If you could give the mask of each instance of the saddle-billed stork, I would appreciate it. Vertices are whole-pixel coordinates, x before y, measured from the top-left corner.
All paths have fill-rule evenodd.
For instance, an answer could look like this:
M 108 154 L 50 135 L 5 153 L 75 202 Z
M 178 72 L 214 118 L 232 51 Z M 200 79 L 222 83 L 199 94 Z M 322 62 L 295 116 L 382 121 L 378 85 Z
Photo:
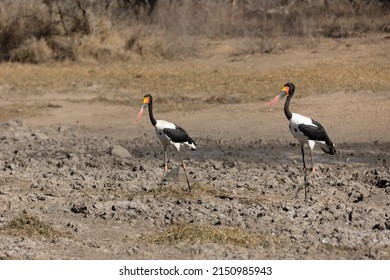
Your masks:
M 315 168 L 314 166 L 312 152 L 316 143 L 320 146 L 325 153 L 332 155 L 334 155 L 336 152 L 335 148 L 331 140 L 325 130 L 323 126 L 317 121 L 308 117 L 298 114 L 290 112 L 290 102 L 295 92 L 295 87 L 293 83 L 286 83 L 281 91 L 271 102 L 267 103 L 267 106 L 270 106 L 278 102 L 278 100 L 287 95 L 287 98 L 284 105 L 284 111 L 285 115 L 289 121 L 289 128 L 291 133 L 298 141 L 300 145 L 301 149 L 304 172 L 305 172 L 305 184 L 306 182 L 307 169 L 305 162 L 304 147 L 305 145 L 309 146 L 312 168 L 312 172 L 315 172 Z M 306 183 L 305 185 L 305 201 L 306 199 Z
M 196 144 L 194 141 L 183 128 L 173 123 L 163 120 L 155 120 L 153 113 L 153 98 L 151 94 L 144 95 L 143 104 L 138 114 L 137 119 L 138 121 L 142 115 L 144 110 L 148 107 L 150 120 L 155 129 L 156 134 L 163 146 L 164 154 L 164 170 L 162 179 L 160 185 L 161 189 L 168 168 L 167 161 L 167 149 L 170 145 L 174 146 L 177 151 L 182 164 L 186 179 L 189 191 L 191 189 L 189 181 L 186 170 L 186 167 L 180 153 L 180 149 L 181 145 L 185 145 L 189 146 L 192 150 L 196 150 Z

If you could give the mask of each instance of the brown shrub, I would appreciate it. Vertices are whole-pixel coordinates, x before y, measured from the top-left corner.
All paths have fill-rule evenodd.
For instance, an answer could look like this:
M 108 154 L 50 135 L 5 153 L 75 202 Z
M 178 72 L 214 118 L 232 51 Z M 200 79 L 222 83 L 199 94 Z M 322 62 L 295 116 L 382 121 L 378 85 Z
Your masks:
M 17 48 L 11 50 L 10 55 L 10 60 L 23 63 L 43 63 L 47 62 L 51 59 L 52 55 L 52 51 L 47 44 L 44 39 L 36 40 L 37 39 L 32 39 L 25 42 Z
M 58 61 L 62 61 L 66 60 L 75 61 L 77 57 L 75 39 L 70 37 L 58 36 L 54 36 L 47 39 L 47 43 L 48 45 L 51 49 L 53 53 L 52 55 L 53 59 L 57 60 Z
M 38 39 L 49 36 L 55 32 L 52 28 L 51 22 L 47 12 L 43 4 L 35 1 L 5 1 L 0 4 L 0 49 L 1 51 L 0 60 L 8 60 L 11 56 L 12 51 L 19 48 L 24 44 L 28 44 L 29 40 L 36 38 Z
M 139 55 L 145 57 L 165 58 L 168 59 L 178 58 L 186 56 L 196 55 L 197 49 L 196 40 L 189 36 L 181 36 L 154 26 L 146 27 L 141 26 L 134 29 L 130 34 L 125 44 L 126 49 Z
M 77 39 L 74 50 L 78 61 L 88 60 L 92 60 L 102 62 L 123 61 L 128 59 L 127 54 L 124 47 L 125 43 L 124 36 L 119 33 L 115 31 L 109 32 L 101 32 L 103 33 L 87 36 L 83 36 Z

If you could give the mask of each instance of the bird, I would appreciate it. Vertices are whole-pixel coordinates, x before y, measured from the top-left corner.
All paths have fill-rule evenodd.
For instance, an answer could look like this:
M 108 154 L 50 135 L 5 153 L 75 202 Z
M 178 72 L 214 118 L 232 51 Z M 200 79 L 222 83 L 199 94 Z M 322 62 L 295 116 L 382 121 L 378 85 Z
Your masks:
M 188 146 L 192 151 L 197 149 L 195 141 L 193 140 L 183 128 L 173 123 L 163 120 L 156 120 L 153 113 L 153 99 L 152 95 L 148 93 L 144 95 L 143 104 L 138 114 L 137 119 L 138 120 L 140 119 L 145 109 L 148 107 L 149 115 L 150 120 L 155 129 L 156 134 L 163 146 L 164 158 L 164 170 L 162 179 L 160 185 L 160 190 L 162 187 L 165 175 L 168 170 L 167 158 L 167 148 L 172 145 L 178 153 L 180 159 L 182 164 L 188 187 L 188 190 L 191 190 L 191 188 L 187 174 L 186 167 L 180 153 L 180 147 L 184 145 Z
M 295 85 L 289 81 L 284 86 L 280 93 L 275 96 L 273 100 L 266 104 L 267 106 L 271 106 L 279 101 L 282 97 L 287 96 L 284 106 L 284 112 L 286 117 L 289 121 L 289 129 L 292 135 L 296 138 L 300 145 L 301 149 L 303 168 L 305 175 L 305 201 L 306 199 L 306 180 L 307 170 L 305 160 L 304 146 L 306 145 L 309 147 L 311 162 L 311 172 L 315 173 L 315 165 L 314 167 L 312 152 L 317 143 L 325 153 L 332 155 L 336 154 L 336 150 L 333 143 L 327 133 L 324 127 L 317 121 L 313 119 L 290 111 L 290 102 L 295 92 Z

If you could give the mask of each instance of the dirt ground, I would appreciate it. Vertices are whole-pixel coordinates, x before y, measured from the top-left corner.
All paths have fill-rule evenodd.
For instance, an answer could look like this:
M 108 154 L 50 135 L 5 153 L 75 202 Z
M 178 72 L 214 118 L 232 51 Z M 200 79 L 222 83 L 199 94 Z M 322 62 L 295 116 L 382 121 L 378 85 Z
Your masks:
M 390 70 L 388 66 L 390 41 L 388 37 L 378 35 L 368 38 L 354 38 L 339 40 L 315 40 L 308 43 L 290 42 L 290 46 L 268 54 L 244 52 L 240 43 L 230 40 L 204 43 L 202 53 L 198 57 L 174 61 L 159 60 L 137 61 L 130 65 L 118 64 L 99 65 L 70 63 L 41 65 L 0 64 L 0 145 L 0 259 L 390 259 Z M 304 202 L 302 162 L 299 147 L 289 132 L 288 123 L 283 113 L 283 100 L 271 108 L 265 106 L 289 80 L 298 87 L 291 105 L 292 111 L 314 118 L 322 123 L 336 146 L 337 155 L 326 155 L 317 147 L 313 155 L 318 171 L 309 177 L 309 200 Z M 146 114 L 136 123 L 136 118 L 145 91 L 154 94 L 156 118 L 175 122 L 187 130 L 197 144 L 197 151 L 182 150 L 193 189 L 188 192 L 177 154 L 170 149 L 170 169 L 162 190 L 157 187 L 162 175 L 163 151 Z

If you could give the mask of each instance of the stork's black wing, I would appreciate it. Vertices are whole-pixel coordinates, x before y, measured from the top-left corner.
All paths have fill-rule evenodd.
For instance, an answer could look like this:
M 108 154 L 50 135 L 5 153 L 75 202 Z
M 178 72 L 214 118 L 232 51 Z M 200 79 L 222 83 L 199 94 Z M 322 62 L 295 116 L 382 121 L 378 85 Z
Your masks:
M 181 143 L 186 142 L 191 140 L 191 139 L 186 131 L 182 128 L 176 125 L 176 128 L 172 129 L 171 128 L 167 128 L 163 129 L 163 131 L 171 140 L 172 141 L 176 143 Z
M 311 140 L 320 141 L 324 141 L 326 144 L 331 145 L 331 143 L 330 139 L 325 130 L 320 123 L 314 120 L 312 120 L 312 121 L 314 125 L 300 124 L 298 128 L 303 134 Z

